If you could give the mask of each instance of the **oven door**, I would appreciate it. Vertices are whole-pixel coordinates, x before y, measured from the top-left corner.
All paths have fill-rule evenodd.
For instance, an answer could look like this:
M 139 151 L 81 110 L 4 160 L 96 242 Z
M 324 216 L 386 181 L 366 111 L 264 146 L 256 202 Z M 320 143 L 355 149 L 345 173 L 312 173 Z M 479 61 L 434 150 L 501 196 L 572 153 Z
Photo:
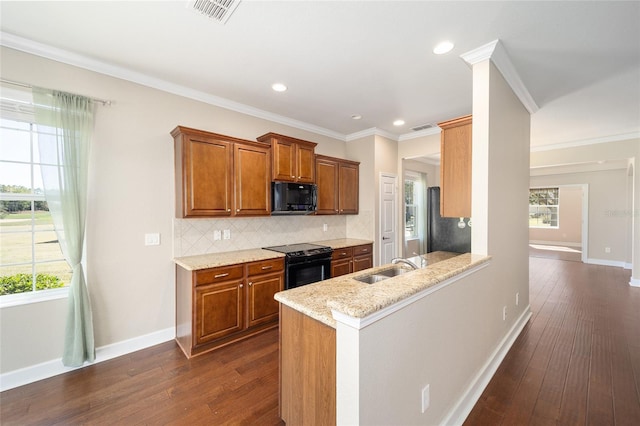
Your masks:
M 288 263 L 285 276 L 285 288 L 288 289 L 301 286 L 330 278 L 331 264 L 331 257 L 323 257 L 325 258 L 299 261 L 292 263 Z

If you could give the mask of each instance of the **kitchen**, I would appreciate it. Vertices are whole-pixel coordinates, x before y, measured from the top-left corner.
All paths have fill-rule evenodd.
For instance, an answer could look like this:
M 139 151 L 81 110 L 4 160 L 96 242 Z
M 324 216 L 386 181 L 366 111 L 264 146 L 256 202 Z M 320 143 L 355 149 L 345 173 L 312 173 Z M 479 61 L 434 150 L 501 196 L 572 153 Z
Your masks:
M 96 191 L 92 196 L 87 236 L 91 267 L 88 272 L 90 281 L 95 283 L 93 290 L 97 344 L 102 360 L 174 338 L 175 290 L 173 258 L 207 252 L 222 252 L 285 244 L 289 241 L 308 242 L 347 238 L 377 241 L 377 185 L 380 171 L 399 173 L 399 159 L 418 148 L 431 154 L 439 149 L 439 135 L 430 135 L 399 143 L 382 134 L 365 134 L 347 143 L 332 136 L 228 109 L 149 87 L 141 82 L 132 82 L 9 47 L 2 47 L 2 75 L 7 78 L 117 100 L 112 108 L 101 109 L 97 126 L 91 179 Z M 171 219 L 174 208 L 173 191 L 173 148 L 169 131 L 178 124 L 250 140 L 271 131 L 318 143 L 317 154 L 360 161 L 360 202 L 359 215 L 285 218 Z M 17 331 L 3 331 L 3 347 L 20 346 L 30 349 L 3 354 L 3 373 L 47 362 L 58 357 L 64 326 L 65 300 L 30 305 L 4 314 L 3 322 L 21 323 L 26 317 L 50 317 L 48 331 L 33 334 L 26 331 L 35 328 L 29 321 Z M 527 290 L 504 283 L 491 293 L 470 287 L 448 296 L 456 301 L 439 300 L 438 307 L 448 303 L 460 315 L 459 306 L 468 306 L 480 301 L 486 302 L 487 310 L 468 314 L 487 316 L 496 314 L 505 303 L 513 304 L 511 293 Z M 441 336 L 454 330 L 442 328 L 431 331 L 452 349 L 450 354 L 443 354 L 427 362 L 437 367 L 447 355 L 458 362 L 468 344 L 485 348 L 485 354 L 492 352 L 472 331 L 462 335 L 464 346 Z M 444 400 L 460 393 L 445 383 L 442 400 L 433 393 L 432 409 L 446 410 Z M 143 246 L 145 233 L 160 233 L 160 246 Z M 503 169 L 505 175 L 515 172 L 519 176 L 521 164 L 514 164 L 505 170 L 501 161 L 493 169 Z M 434 323 L 449 313 L 432 308 L 434 317 L 420 320 Z M 511 247 L 511 236 L 498 230 L 505 247 Z M 216 239 L 216 230 L 229 230 L 229 239 Z M 493 325 L 503 334 L 507 332 L 500 317 Z M 461 382 L 473 372 L 469 368 L 457 378 Z M 512 260 L 517 254 L 504 253 L 505 259 Z M 482 226 L 482 218 L 474 218 L 474 225 Z M 496 259 L 501 250 L 488 250 Z M 497 204 L 499 197 L 493 194 L 490 202 Z M 430 371 L 424 373 L 436 377 L 438 373 Z M 503 225 L 491 223 L 497 230 Z

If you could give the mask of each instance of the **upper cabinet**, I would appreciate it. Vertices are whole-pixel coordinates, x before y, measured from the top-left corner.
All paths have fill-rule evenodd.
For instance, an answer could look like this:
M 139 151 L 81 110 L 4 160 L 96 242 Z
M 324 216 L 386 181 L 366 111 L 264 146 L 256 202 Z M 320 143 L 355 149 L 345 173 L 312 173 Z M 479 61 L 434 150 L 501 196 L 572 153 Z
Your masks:
M 359 206 L 359 162 L 358 162 L 320 155 L 316 155 L 317 210 L 317 214 L 358 214 Z
M 469 115 L 437 124 L 442 129 L 441 136 L 441 141 L 440 214 L 444 217 L 471 217 L 472 159 L 472 116 Z
M 274 133 L 268 133 L 257 138 L 258 141 L 270 144 L 272 151 L 272 180 L 277 181 L 308 183 L 315 183 L 315 171 L 314 156 L 316 143 L 302 140 Z
M 270 215 L 270 177 L 271 158 L 270 147 L 264 144 L 179 126 L 170 133 L 174 138 L 175 160 L 176 217 L 208 217 L 251 216 Z

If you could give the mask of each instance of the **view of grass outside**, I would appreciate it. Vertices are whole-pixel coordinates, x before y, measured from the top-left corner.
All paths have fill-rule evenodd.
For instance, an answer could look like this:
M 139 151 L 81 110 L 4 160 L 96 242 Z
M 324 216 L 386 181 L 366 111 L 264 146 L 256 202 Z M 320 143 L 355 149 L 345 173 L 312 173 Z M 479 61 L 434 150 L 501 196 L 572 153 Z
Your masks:
M 34 126 L 27 122 L 4 119 L 0 120 L 0 296 L 4 295 L 56 288 L 68 285 L 71 279 L 71 270 L 64 258 L 44 196 L 40 168 L 37 139 L 37 133 Z

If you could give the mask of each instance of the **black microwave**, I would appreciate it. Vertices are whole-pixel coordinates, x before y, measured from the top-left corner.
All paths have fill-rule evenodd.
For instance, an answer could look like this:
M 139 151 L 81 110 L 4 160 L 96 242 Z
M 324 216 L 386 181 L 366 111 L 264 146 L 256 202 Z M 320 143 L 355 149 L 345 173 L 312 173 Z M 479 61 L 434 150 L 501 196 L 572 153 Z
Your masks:
M 317 186 L 314 184 L 306 184 L 283 182 L 272 182 L 272 215 L 311 214 L 316 213 L 317 197 Z

